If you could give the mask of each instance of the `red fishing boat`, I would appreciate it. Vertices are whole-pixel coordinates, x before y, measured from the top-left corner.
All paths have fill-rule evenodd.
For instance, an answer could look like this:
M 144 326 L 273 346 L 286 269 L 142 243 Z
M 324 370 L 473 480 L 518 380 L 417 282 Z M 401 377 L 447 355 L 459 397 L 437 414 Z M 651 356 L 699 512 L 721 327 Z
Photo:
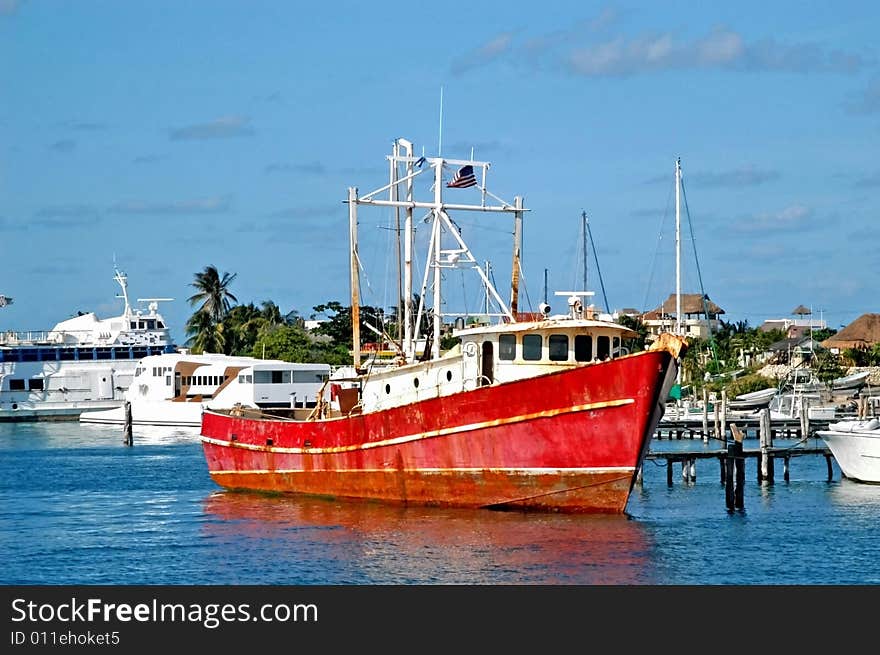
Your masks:
M 683 337 L 665 333 L 646 351 L 628 353 L 623 343 L 635 333 L 584 303 L 590 292 L 556 292 L 567 299 L 567 312 L 553 315 L 546 303 L 532 320 L 517 320 L 519 246 L 524 208 L 518 196 L 511 205 L 486 190 L 487 162 L 414 157 L 410 143 L 401 139 L 392 146 L 390 184 L 360 198 L 356 188 L 349 188 L 354 366 L 330 379 L 315 408 L 265 411 L 239 407 L 227 411 L 205 410 L 202 419 L 202 442 L 211 478 L 225 488 L 433 505 L 622 514 L 686 348 Z M 427 208 L 432 231 L 418 305 L 401 302 L 403 333 L 396 362 L 381 367 L 360 361 L 357 208 L 368 205 L 394 207 L 404 212 L 404 299 L 412 298 L 413 209 Z M 515 218 L 511 304 L 505 305 L 447 213 L 452 210 L 509 213 Z M 487 295 L 499 308 L 494 322 L 487 312 L 478 323 L 455 320 L 459 345 L 444 354 L 440 349 L 442 319 L 441 272 L 455 268 L 470 268 L 480 275 Z M 443 202 L 444 171 L 457 171 L 445 188 L 476 188 L 481 202 L 473 205 Z M 430 171 L 432 197 L 425 201 L 414 199 L 416 178 Z M 433 307 L 426 310 L 425 299 L 433 290 Z M 427 343 L 417 337 L 425 331 Z

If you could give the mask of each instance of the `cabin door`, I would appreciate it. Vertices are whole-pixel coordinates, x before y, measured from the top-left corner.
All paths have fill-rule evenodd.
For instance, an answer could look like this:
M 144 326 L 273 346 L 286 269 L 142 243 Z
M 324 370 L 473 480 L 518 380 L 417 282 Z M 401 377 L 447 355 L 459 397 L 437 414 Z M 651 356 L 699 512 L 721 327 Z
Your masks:
M 485 341 L 482 345 L 481 370 L 481 375 L 478 386 L 487 386 L 492 384 L 494 380 L 494 349 L 492 341 Z
M 113 399 L 113 382 L 112 371 L 108 370 L 99 370 L 96 375 L 97 396 L 99 400 Z
M 174 392 L 172 398 L 176 398 L 181 395 L 182 387 L 181 372 L 174 372 Z
M 478 352 L 478 347 L 476 343 L 472 341 L 467 341 L 462 344 L 462 377 L 463 389 L 468 390 L 473 390 L 479 385 L 480 368 Z

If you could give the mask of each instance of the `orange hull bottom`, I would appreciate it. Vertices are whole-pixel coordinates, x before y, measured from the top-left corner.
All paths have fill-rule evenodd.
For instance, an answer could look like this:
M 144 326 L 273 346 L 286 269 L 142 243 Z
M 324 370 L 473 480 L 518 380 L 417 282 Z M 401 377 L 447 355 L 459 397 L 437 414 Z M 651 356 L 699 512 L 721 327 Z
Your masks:
M 624 511 L 635 474 L 634 470 L 616 469 L 608 471 L 556 471 L 552 472 L 483 470 L 477 471 L 354 471 L 228 472 L 211 474 L 214 481 L 224 488 L 275 493 L 290 493 L 337 498 L 355 498 L 395 503 L 455 507 L 478 507 L 496 509 L 552 511 L 619 514 Z

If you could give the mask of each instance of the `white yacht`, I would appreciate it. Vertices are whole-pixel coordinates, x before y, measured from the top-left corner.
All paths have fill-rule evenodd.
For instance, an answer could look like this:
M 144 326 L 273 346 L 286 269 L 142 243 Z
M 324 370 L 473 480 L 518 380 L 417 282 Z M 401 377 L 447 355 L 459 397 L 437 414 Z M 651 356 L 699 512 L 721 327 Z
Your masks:
M 219 354 L 191 354 L 179 352 L 145 357 L 138 364 L 132 383 L 125 395 L 125 401 L 130 403 L 131 425 L 184 426 L 201 427 L 202 409 L 261 409 L 266 411 L 300 409 L 304 411 L 315 407 L 331 372 L 329 364 L 298 363 Z M 125 425 L 126 409 L 124 405 L 110 410 L 84 412 L 78 417 L 81 423 Z
M 147 309 L 132 309 L 129 301 L 126 275 L 116 269 L 114 279 L 122 287 L 123 314 L 101 320 L 92 312 L 84 313 L 60 322 L 49 331 L 0 331 L 0 421 L 75 420 L 82 411 L 120 407 L 123 402 L 123 395 L 132 380 L 138 361 L 145 356 L 176 351 L 164 319 L 158 311 L 158 303 L 171 298 L 139 298 L 138 303 L 148 303 Z

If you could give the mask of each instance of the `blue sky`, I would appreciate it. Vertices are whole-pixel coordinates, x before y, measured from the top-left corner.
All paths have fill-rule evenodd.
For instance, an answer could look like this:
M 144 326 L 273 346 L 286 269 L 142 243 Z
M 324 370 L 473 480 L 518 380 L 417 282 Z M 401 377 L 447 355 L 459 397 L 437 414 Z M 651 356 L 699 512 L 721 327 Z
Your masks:
M 681 157 L 685 188 L 684 292 L 703 290 L 735 321 L 785 317 L 800 303 L 838 329 L 865 312 L 875 312 L 880 228 L 880 54 L 876 35 L 880 8 L 870 2 L 606 3 L 578 2 L 370 3 L 212 2 L 0 0 L 0 291 L 15 300 L 0 312 L 0 329 L 45 329 L 81 309 L 107 316 L 120 310 L 112 262 L 128 273 L 131 297 L 173 297 L 163 308 L 178 342 L 183 342 L 192 278 L 208 264 L 238 275 L 231 288 L 241 303 L 272 300 L 307 317 L 315 305 L 333 299 L 348 303 L 346 189 L 355 185 L 363 194 L 385 184 L 391 141 L 402 136 L 432 157 L 441 145 L 440 92 L 443 96 L 442 155 L 492 161 L 489 189 L 507 201 L 521 194 L 526 206 L 521 306 L 541 302 L 546 268 L 550 290 L 569 289 L 581 280 L 580 215 L 587 212 L 597 253 L 588 262 L 589 285 L 599 292 L 599 273 L 611 308 L 652 309 L 674 291 L 674 161 Z M 387 284 L 388 212 L 361 211 L 361 253 L 367 270 L 361 298 L 365 304 L 394 305 L 394 287 Z M 509 220 L 491 217 L 461 224 L 477 259 L 490 262 L 506 298 L 511 265 Z

